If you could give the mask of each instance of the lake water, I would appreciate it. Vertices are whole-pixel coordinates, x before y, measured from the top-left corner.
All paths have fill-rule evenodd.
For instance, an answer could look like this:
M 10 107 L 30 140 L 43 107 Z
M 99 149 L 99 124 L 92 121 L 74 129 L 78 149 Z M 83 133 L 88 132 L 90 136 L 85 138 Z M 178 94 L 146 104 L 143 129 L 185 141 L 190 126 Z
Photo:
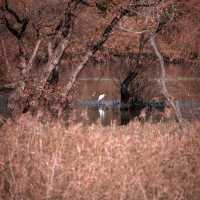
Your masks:
M 79 123 L 80 122 L 86 125 L 90 125 L 94 123 L 99 123 L 103 125 L 103 126 L 107 126 L 112 124 L 123 125 L 127 124 L 137 116 L 137 113 L 131 112 L 128 110 L 121 110 L 120 107 L 121 106 L 120 99 L 120 90 L 119 92 L 120 84 L 116 82 L 119 81 L 115 79 L 104 78 L 100 79 L 93 79 L 86 78 L 84 79 L 80 79 L 77 85 L 78 89 L 78 93 L 75 100 L 71 103 L 69 111 L 68 120 Z M 187 98 L 183 99 L 176 99 L 175 103 L 178 109 L 180 109 L 183 118 L 189 120 L 200 119 L 200 101 L 194 99 Z M 103 102 L 103 106 L 99 104 L 97 100 L 99 95 L 104 93 L 106 96 Z M 169 79 L 168 82 L 179 81 L 186 81 L 183 77 L 178 79 Z M 199 84 L 199 81 L 195 82 Z
M 99 123 L 103 126 L 108 126 L 112 124 L 123 125 L 127 124 L 137 116 L 137 112 L 130 112 L 130 110 L 121 110 L 120 95 L 120 81 L 116 79 L 104 78 L 97 79 L 93 78 L 83 78 L 78 80 L 76 87 L 77 87 L 75 98 L 69 106 L 69 108 L 66 112 L 66 119 L 68 123 L 72 122 L 77 123 L 82 123 L 85 125 L 90 125 L 95 123 Z M 176 99 L 175 103 L 180 110 L 183 118 L 189 120 L 200 119 L 200 101 L 190 98 L 186 99 Z M 0 113 L 5 116 L 9 116 L 7 105 L 7 100 L 8 94 L 0 93 Z M 98 98 L 100 94 L 105 94 L 105 97 L 101 103 L 98 102 Z M 195 83 L 199 83 L 198 81 Z

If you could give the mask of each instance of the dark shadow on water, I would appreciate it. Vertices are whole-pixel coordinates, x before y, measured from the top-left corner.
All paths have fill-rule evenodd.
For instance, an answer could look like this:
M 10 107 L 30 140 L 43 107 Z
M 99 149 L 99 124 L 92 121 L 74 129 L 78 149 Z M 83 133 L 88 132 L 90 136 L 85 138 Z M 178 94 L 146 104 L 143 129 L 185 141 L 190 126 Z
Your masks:
M 164 106 L 163 102 L 155 102 L 153 101 L 145 103 L 143 102 L 137 101 L 138 105 L 133 100 L 132 106 L 122 105 L 119 100 L 107 100 L 100 103 L 96 100 L 87 100 L 83 101 L 78 101 L 73 103 L 69 105 L 65 112 L 65 122 L 67 127 L 70 123 L 70 122 L 81 123 L 86 126 L 89 126 L 96 123 L 100 123 L 103 126 L 109 126 L 113 124 L 120 125 L 127 125 L 131 121 L 139 117 L 142 109 L 146 107 L 149 112 L 156 108 L 159 112 L 163 112 Z M 200 102 L 188 101 L 175 101 L 176 105 L 179 106 L 182 116 L 185 120 L 191 121 L 194 119 L 200 119 Z M 8 107 L 8 94 L 0 94 L 0 114 L 7 118 L 10 114 Z M 147 118 L 148 121 L 148 115 Z
M 7 118 L 11 116 L 11 113 L 8 107 L 8 103 L 9 93 L 5 92 L 0 92 L 0 113 L 3 117 Z
M 121 105 L 120 101 L 116 100 L 112 101 L 105 101 L 100 104 L 96 101 L 91 100 L 82 101 L 76 102 L 70 105 L 71 109 L 70 113 L 68 115 L 69 119 L 72 119 L 71 115 L 77 119 L 73 122 L 80 122 L 86 125 L 91 125 L 99 122 L 103 126 L 109 126 L 113 124 L 120 125 L 127 125 L 131 121 L 136 119 L 140 119 L 141 110 L 146 109 L 147 111 L 147 115 L 144 121 L 148 121 L 151 116 L 150 115 L 156 111 L 163 114 L 165 107 L 165 102 L 158 102 L 154 101 L 148 102 L 144 102 L 140 101 L 132 102 L 132 105 Z M 176 103 L 179 107 L 184 118 L 187 119 L 191 119 L 194 117 L 200 120 L 200 103 L 196 102 L 177 101 Z M 160 122 L 159 117 L 158 119 L 156 115 L 151 122 L 154 123 Z M 191 110 L 196 110 L 195 115 L 191 115 Z M 76 112 L 76 118 L 74 115 Z M 149 112 L 149 117 L 148 115 Z

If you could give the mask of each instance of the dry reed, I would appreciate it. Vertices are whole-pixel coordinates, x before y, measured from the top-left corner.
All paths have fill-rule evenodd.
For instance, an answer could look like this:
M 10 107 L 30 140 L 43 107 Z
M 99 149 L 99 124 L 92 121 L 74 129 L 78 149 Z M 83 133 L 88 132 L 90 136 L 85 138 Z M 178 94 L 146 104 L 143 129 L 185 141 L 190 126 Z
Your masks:
M 24 199 L 28 200 L 37 199 L 87 199 L 91 199 L 95 200 L 100 199 L 117 200 L 134 199 L 138 200 L 161 199 L 159 200 L 177 199 L 200 200 L 200 138 L 199 134 L 200 126 L 198 122 L 194 122 L 181 132 L 176 124 L 172 122 L 163 124 L 151 124 L 147 123 L 142 125 L 138 122 L 133 122 L 125 127 L 113 126 L 104 128 L 99 125 L 93 125 L 89 127 L 84 127 L 80 124 L 72 125 L 67 128 L 58 123 L 41 123 L 27 114 L 26 116 L 21 117 L 16 123 L 9 122 L 0 129 L 0 199 Z

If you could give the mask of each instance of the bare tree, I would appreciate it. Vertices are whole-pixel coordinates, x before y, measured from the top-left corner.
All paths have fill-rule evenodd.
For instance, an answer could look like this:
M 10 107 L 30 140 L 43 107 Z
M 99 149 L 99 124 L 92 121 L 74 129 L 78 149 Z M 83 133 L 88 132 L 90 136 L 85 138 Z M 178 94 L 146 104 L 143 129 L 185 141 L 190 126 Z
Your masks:
M 169 92 L 166 85 L 166 74 L 164 62 L 162 55 L 158 49 L 157 45 L 155 41 L 155 38 L 164 27 L 172 20 L 174 16 L 173 12 L 169 11 L 173 5 L 169 5 L 166 9 L 160 9 L 162 8 L 161 1 L 155 1 L 152 3 L 147 2 L 149 1 L 139 1 L 138 5 L 137 3 L 132 5 L 134 9 L 135 14 L 140 16 L 142 15 L 144 19 L 144 28 L 140 30 L 135 30 L 130 27 L 126 27 L 126 29 L 120 22 L 119 27 L 121 30 L 131 32 L 135 34 L 140 34 L 140 42 L 138 56 L 136 60 L 136 65 L 137 67 L 140 61 L 140 56 L 144 48 L 145 44 L 149 41 L 155 53 L 159 60 L 160 64 L 160 80 L 161 92 L 166 99 L 167 101 L 174 111 L 176 116 L 177 121 L 180 123 L 182 122 L 182 117 L 179 109 L 178 109 L 170 96 Z M 154 25 L 149 26 L 148 23 L 149 19 L 150 20 L 154 21 Z M 139 7 L 140 8 L 140 12 L 135 10 L 135 9 Z
M 72 76 L 71 80 L 70 80 L 65 89 L 64 96 L 67 96 L 72 88 L 79 74 L 83 69 L 89 60 L 104 44 L 108 39 L 110 35 L 113 31 L 113 30 L 118 23 L 124 16 L 128 14 L 128 9 L 121 9 L 117 15 L 113 18 L 110 24 L 108 24 L 104 31 L 102 33 L 99 40 L 95 43 L 92 45 L 91 49 L 89 49 L 82 61 L 77 68 Z
M 155 38 L 166 25 L 173 17 L 173 13 L 169 15 L 166 15 L 166 7 L 169 8 L 160 0 L 155 0 L 149 1 L 143 0 L 135 1 L 129 0 L 114 15 L 108 24 L 102 32 L 98 40 L 85 49 L 86 51 L 85 55 L 76 68 L 72 75 L 70 80 L 63 89 L 61 96 L 60 94 L 61 102 L 59 113 L 62 113 L 63 107 L 62 103 L 66 100 L 74 85 L 80 73 L 84 68 L 88 62 L 101 48 L 109 38 L 112 33 L 117 30 L 117 27 L 124 31 L 132 32 L 140 35 L 139 46 L 136 62 L 136 71 L 130 71 L 128 78 L 123 83 L 127 88 L 129 84 L 136 76 L 141 62 L 141 56 L 147 42 L 150 42 L 156 55 L 159 59 L 161 72 L 160 76 L 162 92 L 176 113 L 177 119 L 180 123 L 181 119 L 181 116 L 171 98 L 167 89 L 165 81 L 166 75 L 164 61 L 155 41 Z M 54 73 L 58 73 L 59 68 L 62 57 L 71 40 L 76 11 L 79 5 L 90 6 L 90 4 L 82 0 L 71 0 L 66 3 L 66 7 L 62 18 L 54 29 L 55 31 L 49 37 L 52 41 L 43 39 L 40 36 L 40 27 L 32 22 L 35 31 L 37 36 L 37 40 L 32 52 L 28 54 L 23 48 L 19 47 L 21 63 L 20 63 L 22 77 L 17 85 L 17 98 L 20 103 L 21 101 L 20 112 L 28 111 L 32 104 L 33 105 L 41 99 L 47 87 L 50 83 Z M 3 8 L 5 25 L 10 33 L 21 43 L 26 33 L 27 26 L 31 19 L 24 17 L 20 17 L 15 10 L 11 8 L 8 0 L 6 0 Z M 32 70 L 40 48 L 42 48 L 42 45 L 46 46 L 47 61 L 45 67 L 44 73 L 35 80 L 32 76 L 31 72 Z M 142 17 L 144 20 L 144 27 L 140 30 L 134 30 L 130 27 L 126 27 L 122 24 L 125 17 Z M 10 15 L 19 24 L 18 28 L 15 28 L 6 15 Z M 4 40 L 2 42 L 2 46 L 4 50 L 4 55 L 6 55 Z M 7 66 L 11 65 L 10 64 L 7 56 L 5 56 Z
M 164 96 L 167 100 L 174 111 L 175 112 L 177 121 L 180 123 L 182 122 L 182 117 L 179 109 L 178 109 L 170 96 L 169 92 L 166 85 L 166 73 L 164 64 L 164 60 L 159 50 L 158 49 L 158 48 L 155 41 L 155 35 L 152 35 L 150 38 L 150 42 L 154 50 L 157 57 L 158 57 L 160 64 L 161 73 L 160 78 L 160 82 L 162 91 L 161 91 Z
M 38 100 L 41 96 L 45 88 L 45 85 L 48 84 L 48 80 L 50 75 L 54 69 L 58 70 L 59 63 L 62 56 L 70 40 L 71 34 L 72 34 L 73 20 L 74 17 L 73 14 L 79 4 L 83 3 L 82 0 L 71 0 L 67 5 L 63 18 L 60 22 L 58 26 L 56 27 L 56 31 L 53 40 L 48 45 L 48 61 L 46 65 L 46 69 L 43 75 L 39 77 L 40 79 L 35 83 L 31 81 L 31 71 L 36 57 L 41 43 L 43 39 L 38 39 L 34 48 L 33 52 L 28 61 L 21 55 L 21 62 L 22 76 L 20 81 L 17 86 L 16 93 L 12 96 L 15 96 L 13 103 L 16 105 L 16 98 L 19 103 L 21 101 L 19 108 L 17 108 L 18 112 L 28 111 L 30 104 Z M 18 32 L 18 34 L 16 30 L 13 31 L 12 25 L 9 24 L 7 18 L 5 21 L 7 29 L 20 41 L 24 34 L 25 30 Z M 21 22 L 16 12 L 8 7 L 8 3 L 7 0 L 5 6 L 7 12 L 11 13 L 15 17 L 17 21 Z M 37 91 L 33 96 L 32 92 L 33 89 Z

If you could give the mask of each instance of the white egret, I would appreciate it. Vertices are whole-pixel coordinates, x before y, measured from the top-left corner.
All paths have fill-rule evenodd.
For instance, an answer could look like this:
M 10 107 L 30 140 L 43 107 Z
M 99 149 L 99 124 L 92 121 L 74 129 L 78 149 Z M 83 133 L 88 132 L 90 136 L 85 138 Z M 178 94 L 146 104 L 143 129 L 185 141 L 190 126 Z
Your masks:
M 101 123 L 103 125 L 105 120 L 106 112 L 105 107 L 102 103 L 102 101 L 105 97 L 106 96 L 103 92 L 103 94 L 99 95 L 98 100 L 99 105 L 98 106 L 98 110 Z
M 100 120 L 102 121 L 105 117 L 105 109 L 104 109 L 100 107 L 98 110 L 99 112 Z
M 98 102 L 102 101 L 105 97 L 106 96 L 103 92 L 103 94 L 99 95 L 98 100 Z

